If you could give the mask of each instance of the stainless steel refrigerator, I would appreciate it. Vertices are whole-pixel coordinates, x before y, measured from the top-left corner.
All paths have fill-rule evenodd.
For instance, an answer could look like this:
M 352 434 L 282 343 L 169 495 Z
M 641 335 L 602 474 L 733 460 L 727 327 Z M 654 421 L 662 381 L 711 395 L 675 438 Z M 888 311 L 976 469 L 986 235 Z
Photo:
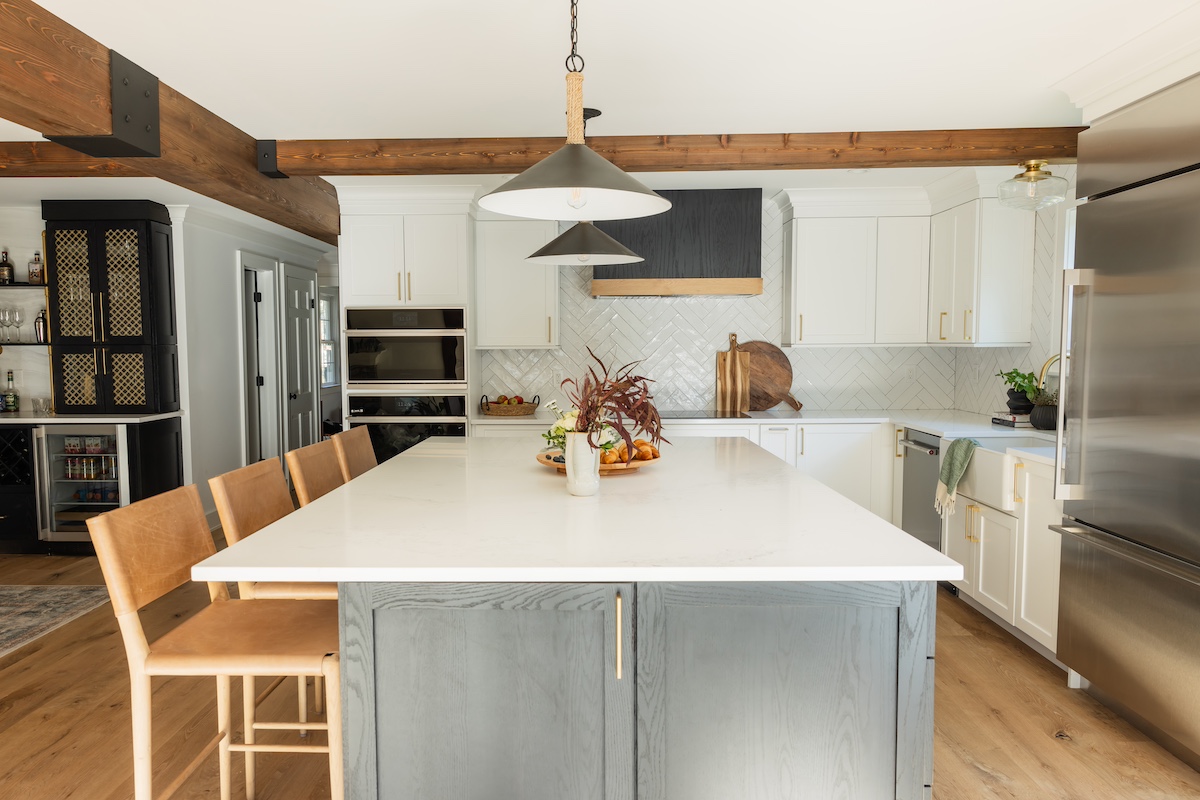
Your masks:
M 1128 716 L 1183 759 L 1200 768 L 1200 79 L 1199 75 L 1104 118 L 1080 136 L 1078 187 L 1089 200 L 1078 208 L 1074 285 L 1066 295 L 1070 303 L 1062 432 L 1065 455 L 1061 463 L 1064 504 L 1058 658 L 1090 683 L 1090 691 Z

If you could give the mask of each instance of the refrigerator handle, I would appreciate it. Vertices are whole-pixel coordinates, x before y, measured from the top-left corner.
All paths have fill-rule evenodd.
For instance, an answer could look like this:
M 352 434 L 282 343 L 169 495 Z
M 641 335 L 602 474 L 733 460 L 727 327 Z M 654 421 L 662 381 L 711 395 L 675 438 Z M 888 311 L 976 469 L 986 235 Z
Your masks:
M 1083 499 L 1081 476 L 1082 464 L 1082 435 L 1070 436 L 1067 430 L 1068 421 L 1073 418 L 1081 429 L 1084 423 L 1084 414 L 1068 419 L 1067 411 L 1071 396 L 1081 405 L 1086 399 L 1086 387 L 1077 381 L 1086 382 L 1085 347 L 1075 347 L 1073 360 L 1072 346 L 1085 344 L 1090 327 L 1091 304 L 1090 297 L 1094 279 L 1094 269 L 1072 269 L 1063 271 L 1063 279 L 1060 352 L 1060 392 L 1056 424 L 1056 453 L 1058 457 L 1056 465 L 1054 495 L 1055 500 Z M 1090 300 L 1084 304 L 1084 320 L 1072 316 L 1072 302 L 1077 289 Z M 1081 331 L 1083 336 L 1072 336 L 1075 331 Z

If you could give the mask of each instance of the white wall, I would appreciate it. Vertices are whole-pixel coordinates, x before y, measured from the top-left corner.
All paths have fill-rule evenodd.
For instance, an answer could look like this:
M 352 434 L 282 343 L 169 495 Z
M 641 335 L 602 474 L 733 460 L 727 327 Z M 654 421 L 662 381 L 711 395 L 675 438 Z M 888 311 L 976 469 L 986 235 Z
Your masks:
M 244 429 L 241 312 L 241 272 L 239 252 L 243 251 L 313 269 L 325 251 L 187 206 L 171 206 L 175 240 L 178 297 L 177 302 L 182 335 L 180 350 L 186 481 L 198 484 L 207 511 L 211 514 L 213 507 L 207 479 L 244 465 L 243 447 Z

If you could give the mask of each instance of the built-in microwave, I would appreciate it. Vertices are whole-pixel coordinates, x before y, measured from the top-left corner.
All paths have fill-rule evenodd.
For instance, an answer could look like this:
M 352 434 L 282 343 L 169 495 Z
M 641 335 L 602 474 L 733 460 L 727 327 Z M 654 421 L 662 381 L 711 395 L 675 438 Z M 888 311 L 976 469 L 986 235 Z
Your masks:
M 461 308 L 395 308 L 391 309 L 346 309 L 346 370 L 349 387 L 384 384 L 466 384 L 466 349 L 465 310 Z

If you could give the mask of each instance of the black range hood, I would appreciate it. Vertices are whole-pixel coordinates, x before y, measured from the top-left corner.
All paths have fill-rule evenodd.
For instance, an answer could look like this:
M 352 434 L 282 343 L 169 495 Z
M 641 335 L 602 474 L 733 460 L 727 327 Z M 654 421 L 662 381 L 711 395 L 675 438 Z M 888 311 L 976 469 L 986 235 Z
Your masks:
M 596 226 L 645 259 L 642 263 L 594 267 L 591 295 L 596 296 L 758 295 L 762 292 L 761 261 L 762 223 L 762 189 L 668 190 L 657 192 L 672 202 L 672 208 L 663 214 L 635 219 L 595 222 Z

